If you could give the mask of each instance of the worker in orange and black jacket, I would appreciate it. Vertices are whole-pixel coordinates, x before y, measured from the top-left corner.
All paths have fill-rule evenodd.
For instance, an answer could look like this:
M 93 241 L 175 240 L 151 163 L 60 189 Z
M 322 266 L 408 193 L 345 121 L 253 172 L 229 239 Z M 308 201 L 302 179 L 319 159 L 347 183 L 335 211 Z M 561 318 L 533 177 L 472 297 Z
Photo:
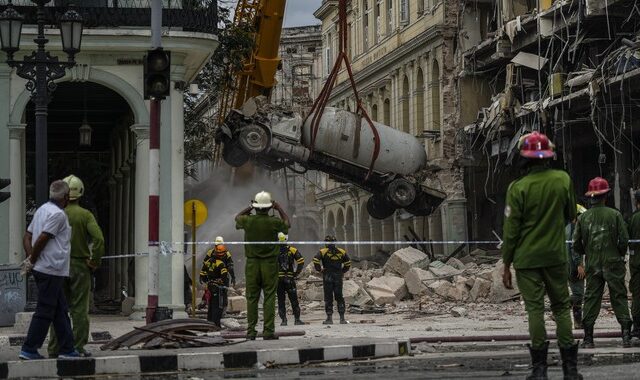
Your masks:
M 200 275 L 200 282 L 206 284 L 210 294 L 207 316 L 207 320 L 214 323 L 221 328 L 221 320 L 224 310 L 227 305 L 227 288 L 229 284 L 229 280 L 228 271 L 223 261 L 214 257 L 209 260 L 204 260 Z

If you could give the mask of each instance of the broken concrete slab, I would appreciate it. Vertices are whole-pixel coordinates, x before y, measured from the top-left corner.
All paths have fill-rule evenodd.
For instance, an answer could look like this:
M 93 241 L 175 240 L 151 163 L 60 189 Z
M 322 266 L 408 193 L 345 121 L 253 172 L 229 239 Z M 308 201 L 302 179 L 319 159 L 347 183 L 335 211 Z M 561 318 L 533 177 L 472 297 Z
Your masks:
M 463 317 L 467 316 L 467 309 L 466 309 L 463 307 L 455 307 L 451 309 L 451 314 L 455 317 Z
M 133 297 L 127 297 L 122 301 L 121 306 L 121 315 L 126 316 L 130 316 L 133 312 L 133 308 L 135 304 L 135 298 Z
M 446 264 L 451 266 L 456 269 L 460 270 L 464 270 L 465 268 L 465 264 L 463 263 L 458 259 L 454 257 L 453 257 L 449 259 Z
M 480 299 L 485 298 L 490 294 L 492 282 L 480 277 L 476 277 L 474 284 L 470 291 L 470 300 L 474 302 Z
M 301 298 L 307 301 L 324 301 L 324 291 L 321 285 L 312 284 L 308 284 L 306 288 L 298 290 Z
M 393 304 L 396 300 L 396 296 L 391 290 L 387 289 L 372 288 L 367 290 L 376 305 Z
M 429 271 L 433 273 L 437 278 L 443 278 L 452 277 L 461 273 L 461 271 L 455 268 L 440 261 L 434 261 L 429 264 Z
M 375 278 L 368 282 L 366 287 L 369 292 L 372 289 L 383 290 L 387 290 L 391 291 L 394 295 L 397 301 L 401 300 L 407 296 L 408 292 L 404 278 L 388 275 L 386 275 L 381 277 Z
M 490 293 L 488 297 L 490 303 L 500 303 L 508 300 L 514 297 L 519 294 L 516 281 L 515 272 L 513 268 L 511 268 L 513 289 L 506 289 L 503 284 L 502 279 L 504 268 L 503 261 L 499 260 L 491 274 L 491 281 L 492 281 Z
M 445 280 L 438 280 L 428 285 L 428 288 L 434 292 L 435 294 L 445 298 L 447 297 L 450 289 L 454 286 L 449 282 Z
M 228 298 L 228 306 L 227 311 L 232 313 L 236 313 L 246 311 L 247 309 L 247 302 L 245 297 L 243 296 L 234 296 Z
M 351 304 L 352 301 L 357 298 L 360 292 L 360 286 L 353 280 L 347 280 L 343 282 L 343 294 L 345 301 L 347 304 Z
M 428 291 L 427 285 L 435 281 L 435 276 L 429 271 L 419 268 L 411 268 L 405 275 L 404 277 L 406 284 L 409 293 L 415 296 L 426 294 Z
M 410 269 L 415 267 L 424 269 L 428 267 L 429 263 L 429 257 L 423 252 L 411 247 L 407 247 L 394 252 L 387 261 L 384 267 L 385 271 L 390 272 L 394 272 L 402 276 L 404 276 Z
M 446 298 L 453 301 L 466 301 L 469 297 L 469 291 L 466 286 L 466 285 L 462 283 L 451 287 L 448 291 L 446 295 Z

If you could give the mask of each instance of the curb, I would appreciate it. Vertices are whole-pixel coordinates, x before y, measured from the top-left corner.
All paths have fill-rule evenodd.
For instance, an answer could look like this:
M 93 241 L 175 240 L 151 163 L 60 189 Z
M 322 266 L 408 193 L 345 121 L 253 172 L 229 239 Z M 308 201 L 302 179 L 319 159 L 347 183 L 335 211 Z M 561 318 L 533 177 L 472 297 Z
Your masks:
M 408 339 L 361 345 L 340 345 L 315 348 L 293 348 L 232 352 L 207 352 L 161 355 L 150 355 L 140 356 L 136 355 L 97 357 L 72 359 L 48 359 L 28 361 L 13 361 L 0 363 L 0 379 L 43 377 L 64 377 L 158 373 L 200 370 L 216 370 L 253 368 L 261 364 L 265 366 L 301 364 L 311 362 L 320 362 L 401 356 L 410 355 L 411 346 Z

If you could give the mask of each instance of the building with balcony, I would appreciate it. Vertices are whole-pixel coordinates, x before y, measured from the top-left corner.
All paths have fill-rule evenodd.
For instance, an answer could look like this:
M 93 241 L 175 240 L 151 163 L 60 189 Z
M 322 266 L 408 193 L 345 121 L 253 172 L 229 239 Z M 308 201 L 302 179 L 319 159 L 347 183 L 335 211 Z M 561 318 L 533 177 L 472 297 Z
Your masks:
M 366 204 L 369 194 L 351 186 L 337 183 L 328 178 L 326 189 L 317 194 L 323 210 L 323 225 L 326 232 L 336 234 L 339 240 L 383 240 L 387 241 L 424 240 L 465 240 L 467 234 L 466 203 L 462 170 L 457 164 L 456 156 L 458 91 L 455 81 L 456 68 L 454 50 L 456 46 L 458 7 L 456 3 L 430 0 L 353 0 L 348 3 L 348 38 L 347 53 L 352 63 L 356 83 L 367 111 L 372 119 L 423 139 L 429 162 L 429 186 L 445 191 L 448 199 L 429 217 L 415 217 L 401 210 L 384 221 L 370 218 L 366 210 Z M 337 55 L 338 44 L 337 15 L 337 0 L 325 0 L 314 15 L 322 21 L 322 76 L 326 77 L 332 68 Z M 343 67 L 328 104 L 348 110 L 356 110 L 355 100 Z M 375 254 L 380 250 L 389 251 L 396 247 L 360 245 L 354 248 L 356 257 L 363 259 Z M 453 251 L 455 245 L 435 245 L 432 250 L 437 254 Z
M 150 2 L 146 0 L 85 0 L 76 9 L 85 20 L 81 51 L 76 57 L 77 64 L 60 80 L 49 105 L 48 124 L 48 164 L 49 182 L 74 173 L 84 181 L 86 191 L 81 204 L 94 211 L 106 237 L 107 256 L 124 256 L 120 259 L 106 259 L 97 273 L 97 300 L 120 302 L 122 290 L 136 298 L 135 317 L 143 316 L 147 297 L 147 257 L 138 254 L 147 252 L 148 238 L 149 150 L 149 104 L 143 97 L 143 57 L 151 45 L 150 26 Z M 183 90 L 208 60 L 217 46 L 217 2 L 164 1 L 162 47 L 172 52 L 170 96 L 162 102 L 161 129 L 160 240 L 168 242 L 184 241 L 183 206 Z M 11 200 L 0 205 L 0 263 L 18 263 L 23 260 L 22 237 L 34 204 L 34 108 L 24 82 L 5 62 L 6 58 L 3 53 L 0 57 L 0 139 L 0 177 L 11 177 Z M 183 293 L 184 258 L 182 245 L 172 244 L 160 259 L 160 304 L 179 311 L 184 310 Z M 35 6 L 28 0 L 14 0 L 13 5 L 25 18 L 17 60 L 35 49 Z M 58 28 L 46 29 L 50 53 L 64 58 Z M 57 0 L 48 4 L 46 14 L 52 25 L 70 2 Z M 80 145 L 79 129 L 84 119 L 92 129 L 90 145 Z M 0 0 L 0 12 L 7 5 L 7 0 Z

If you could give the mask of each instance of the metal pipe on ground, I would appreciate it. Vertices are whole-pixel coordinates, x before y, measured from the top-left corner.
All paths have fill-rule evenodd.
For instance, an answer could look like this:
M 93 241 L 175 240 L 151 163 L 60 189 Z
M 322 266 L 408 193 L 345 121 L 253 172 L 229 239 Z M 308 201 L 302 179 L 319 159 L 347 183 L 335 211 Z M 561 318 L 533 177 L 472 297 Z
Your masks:
M 246 332 L 228 332 L 226 333 L 221 333 L 220 336 L 225 339 L 242 339 L 247 337 Z M 283 337 L 304 336 L 307 332 L 299 330 L 300 331 L 291 331 L 277 332 L 275 337 Z M 262 333 L 258 333 L 257 337 L 262 337 Z
M 410 343 L 414 344 L 417 343 L 455 343 L 488 342 L 498 341 L 502 342 L 507 341 L 526 341 L 530 340 L 530 336 L 526 334 L 515 335 L 491 335 L 481 336 L 477 335 L 473 336 L 451 336 L 429 337 L 418 337 L 410 338 Z M 608 331 L 604 332 L 594 333 L 594 338 L 621 338 L 621 331 Z M 580 332 L 581 333 L 574 333 L 574 339 L 581 339 L 584 337 L 584 333 Z M 552 333 L 547 335 L 547 339 L 557 339 L 556 334 Z

